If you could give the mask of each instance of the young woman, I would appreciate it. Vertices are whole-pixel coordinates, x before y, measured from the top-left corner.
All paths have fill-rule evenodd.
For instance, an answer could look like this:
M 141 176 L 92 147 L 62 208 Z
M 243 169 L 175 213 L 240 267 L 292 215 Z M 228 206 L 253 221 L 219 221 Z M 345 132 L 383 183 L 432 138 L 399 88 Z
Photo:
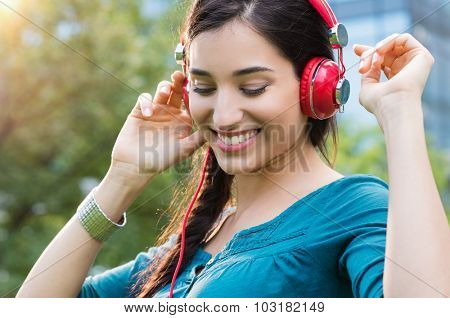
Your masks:
M 316 55 L 333 59 L 326 23 L 307 0 L 265 1 L 240 1 L 198 0 L 193 3 L 184 27 L 189 71 L 189 114 L 182 108 L 184 72 L 173 72 L 171 81 L 160 82 L 154 97 L 147 93 L 141 95 L 122 128 L 113 150 L 111 167 L 93 194 L 99 209 L 116 225 L 124 224 L 124 211 L 155 175 L 192 155 L 199 168 L 190 175 L 191 191 L 181 189 L 174 193 L 173 218 L 154 246 L 127 263 L 98 275 L 85 277 L 102 245 L 102 239 L 95 239 L 75 215 L 53 240 L 36 263 L 18 293 L 21 297 L 308 297 L 445 297 L 450 295 L 450 233 L 442 204 L 431 172 L 424 135 L 421 95 L 434 60 L 430 53 L 410 34 L 394 34 L 373 47 L 356 45 L 353 50 L 361 59 L 362 84 L 359 102 L 376 117 L 385 137 L 388 157 L 389 186 L 378 177 L 366 174 L 342 175 L 333 168 L 336 143 L 336 116 L 318 120 L 304 114 L 299 105 L 299 83 L 307 61 Z M 183 236 L 183 220 L 195 187 L 200 180 L 202 167 L 206 168 L 204 184 L 188 218 Z M 154 140 L 152 151 L 142 152 L 142 140 Z M 326 142 L 331 133 L 334 149 L 332 159 L 328 156 Z M 380 83 L 382 70 L 389 80 Z M 199 129 L 190 135 L 194 122 Z M 206 166 L 203 156 L 210 154 Z M 183 257 L 179 268 L 180 252 Z

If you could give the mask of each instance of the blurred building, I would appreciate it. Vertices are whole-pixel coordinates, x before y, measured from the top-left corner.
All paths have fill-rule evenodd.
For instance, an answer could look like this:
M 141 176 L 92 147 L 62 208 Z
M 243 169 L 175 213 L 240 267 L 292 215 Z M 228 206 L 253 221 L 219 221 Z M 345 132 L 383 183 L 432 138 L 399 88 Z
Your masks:
M 410 0 L 410 13 L 413 21 L 420 21 L 415 25 L 413 34 L 428 48 L 435 58 L 435 64 L 429 78 L 428 85 L 424 93 L 423 97 L 425 113 L 425 121 L 426 129 L 431 132 L 437 145 L 445 149 L 450 153 L 450 64 L 450 2 L 441 0 Z M 437 9 L 440 5 L 441 8 L 427 18 L 422 18 L 426 13 Z M 445 2 L 447 5 L 442 6 Z

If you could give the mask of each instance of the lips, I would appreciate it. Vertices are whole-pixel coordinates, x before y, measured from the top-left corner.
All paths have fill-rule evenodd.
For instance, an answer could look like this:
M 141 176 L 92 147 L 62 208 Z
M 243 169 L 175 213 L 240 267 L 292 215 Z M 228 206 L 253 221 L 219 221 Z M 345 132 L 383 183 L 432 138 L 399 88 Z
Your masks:
M 251 129 L 249 130 L 244 130 L 233 132 L 217 132 L 213 130 L 214 134 L 214 141 L 222 151 L 227 152 L 232 152 L 241 150 L 247 147 L 254 142 L 258 135 L 261 129 Z

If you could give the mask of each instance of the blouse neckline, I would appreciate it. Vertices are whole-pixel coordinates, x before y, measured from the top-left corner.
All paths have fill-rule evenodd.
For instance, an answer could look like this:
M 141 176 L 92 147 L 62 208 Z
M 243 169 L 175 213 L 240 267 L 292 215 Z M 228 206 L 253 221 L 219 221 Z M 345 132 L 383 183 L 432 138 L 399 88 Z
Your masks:
M 234 246 L 239 239 L 250 236 L 255 233 L 259 232 L 268 231 L 276 225 L 284 218 L 295 211 L 295 208 L 301 205 L 305 204 L 306 201 L 317 195 L 326 189 L 334 185 L 351 176 L 344 176 L 320 187 L 316 189 L 294 202 L 275 217 L 267 221 L 262 223 L 239 231 L 235 233 L 232 237 L 219 252 L 215 256 L 212 260 L 212 254 L 208 252 L 204 249 L 205 241 L 199 247 L 199 251 L 205 258 L 209 260 L 208 264 L 220 258 L 224 254 L 226 255 L 231 246 Z M 227 214 L 227 216 L 234 213 L 234 212 Z

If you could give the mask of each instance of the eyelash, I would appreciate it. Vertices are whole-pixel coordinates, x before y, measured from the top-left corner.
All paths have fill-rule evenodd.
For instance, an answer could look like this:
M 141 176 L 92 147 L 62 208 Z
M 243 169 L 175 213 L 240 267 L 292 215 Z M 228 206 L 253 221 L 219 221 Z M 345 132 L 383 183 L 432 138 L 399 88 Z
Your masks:
M 270 85 L 267 85 L 261 88 L 252 90 L 246 89 L 240 89 L 247 95 L 252 96 L 256 96 L 260 95 L 266 91 L 266 88 Z M 211 93 L 214 89 L 203 89 L 199 88 L 195 87 L 197 88 L 193 88 L 193 91 L 201 95 L 210 95 L 207 93 Z

